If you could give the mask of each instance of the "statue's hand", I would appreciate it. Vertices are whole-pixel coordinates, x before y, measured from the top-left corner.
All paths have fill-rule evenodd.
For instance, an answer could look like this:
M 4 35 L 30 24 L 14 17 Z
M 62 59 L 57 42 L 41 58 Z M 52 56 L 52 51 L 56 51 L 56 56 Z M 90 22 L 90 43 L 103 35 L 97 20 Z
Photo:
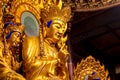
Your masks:
M 66 44 L 65 46 L 64 44 L 59 51 L 58 57 L 59 57 L 62 62 L 66 62 L 68 60 L 69 54 L 67 48 Z

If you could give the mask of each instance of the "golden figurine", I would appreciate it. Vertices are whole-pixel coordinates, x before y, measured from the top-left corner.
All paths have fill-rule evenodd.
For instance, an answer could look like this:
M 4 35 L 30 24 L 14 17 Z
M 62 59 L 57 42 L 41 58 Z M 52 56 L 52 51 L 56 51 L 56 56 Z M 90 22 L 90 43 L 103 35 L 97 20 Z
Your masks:
M 18 43 L 21 43 L 22 35 L 24 28 L 22 25 L 18 24 L 14 24 L 13 19 L 13 15 L 9 14 L 11 12 L 7 11 L 6 7 L 10 7 L 7 5 L 8 3 L 1 2 L 0 5 L 1 9 L 0 7 L 0 80 L 25 80 L 25 78 L 19 73 L 18 73 L 21 66 L 21 62 L 22 64 L 20 57 L 20 55 L 22 55 L 20 48 L 20 44 Z
M 50 7 L 48 11 L 48 9 L 42 9 L 41 12 L 41 19 L 43 31 L 43 42 L 40 41 L 40 37 L 28 37 L 24 40 L 23 51 L 23 56 L 22 54 L 23 60 L 24 70 L 25 76 L 27 80 L 54 80 L 52 79 L 59 80 L 69 80 L 69 76 L 67 69 L 67 62 L 68 56 L 69 54 L 67 50 L 67 46 L 65 42 L 66 42 L 67 38 L 64 34 L 66 31 L 67 27 L 67 23 L 71 16 L 70 13 L 71 13 L 70 8 L 67 7 L 63 9 L 58 8 L 57 6 L 52 6 L 54 7 Z M 39 47 L 43 46 L 42 47 L 42 48 Z
M 9 14 L 11 12 L 9 11 L 10 9 L 10 5 L 6 5 L 9 3 L 4 3 L 6 2 L 8 1 L 6 1 L 4 2 L 1 2 L 2 5 L 0 5 L 1 6 L 0 11 L 0 80 L 25 80 L 25 78 L 19 73 L 18 73 L 21 66 L 21 60 L 19 56 L 22 55 L 20 48 L 20 44 L 18 43 L 21 43 L 22 35 L 24 27 L 22 25 L 18 24 L 14 24 L 13 19 L 14 18 L 13 15 Z M 8 8 L 9 7 L 9 10 Z
M 25 78 L 21 75 L 18 73 L 21 66 L 21 62 L 20 55 L 22 55 L 21 51 L 20 50 L 20 45 L 21 41 L 20 41 L 22 36 L 23 30 L 24 27 L 20 25 L 13 26 L 15 25 L 11 23 L 13 22 L 7 22 L 6 24 L 5 22 L 3 29 L 4 27 L 4 31 L 3 35 L 4 33 L 3 39 L 5 39 L 1 42 L 4 42 L 0 44 L 2 44 L 2 47 L 0 47 L 1 51 L 0 49 L 1 53 L 0 51 L 0 66 L 1 64 L 0 69 L 0 75 L 1 73 L 0 78 L 0 80 L 17 80 L 15 79 L 20 80 L 25 80 Z

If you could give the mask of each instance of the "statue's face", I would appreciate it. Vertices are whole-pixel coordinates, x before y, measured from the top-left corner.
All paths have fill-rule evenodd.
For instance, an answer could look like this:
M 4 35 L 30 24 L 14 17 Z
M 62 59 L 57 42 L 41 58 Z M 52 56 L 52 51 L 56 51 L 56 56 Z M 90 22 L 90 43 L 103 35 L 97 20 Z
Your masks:
M 21 33 L 19 32 L 13 32 L 9 39 L 8 38 L 9 43 L 13 46 L 19 46 L 19 44 L 21 40 Z
M 46 33 L 47 36 L 45 37 L 49 38 L 52 42 L 57 42 L 64 34 L 67 28 L 67 27 L 62 21 L 56 20 L 55 21 L 54 20 L 48 29 L 47 27 L 47 35 Z

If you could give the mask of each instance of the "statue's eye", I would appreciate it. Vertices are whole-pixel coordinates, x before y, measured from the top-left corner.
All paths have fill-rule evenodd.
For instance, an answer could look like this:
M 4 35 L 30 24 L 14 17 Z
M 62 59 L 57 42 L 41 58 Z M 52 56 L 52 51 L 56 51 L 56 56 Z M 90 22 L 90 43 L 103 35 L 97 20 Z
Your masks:
M 19 32 L 15 32 L 14 34 L 16 37 L 20 37 L 21 35 Z
M 17 37 L 20 37 L 20 34 L 18 32 Z
M 55 26 L 59 29 L 61 27 L 58 25 Z
M 60 25 L 59 24 L 55 24 L 55 27 L 59 29 L 60 27 Z

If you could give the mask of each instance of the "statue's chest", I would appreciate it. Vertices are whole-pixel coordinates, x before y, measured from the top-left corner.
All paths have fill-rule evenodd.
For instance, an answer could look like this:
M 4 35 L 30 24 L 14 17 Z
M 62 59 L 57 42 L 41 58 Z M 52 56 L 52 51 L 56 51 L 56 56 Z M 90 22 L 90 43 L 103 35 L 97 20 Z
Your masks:
M 52 58 L 58 58 L 58 52 L 56 48 L 46 44 L 44 48 L 44 52 L 47 57 Z

